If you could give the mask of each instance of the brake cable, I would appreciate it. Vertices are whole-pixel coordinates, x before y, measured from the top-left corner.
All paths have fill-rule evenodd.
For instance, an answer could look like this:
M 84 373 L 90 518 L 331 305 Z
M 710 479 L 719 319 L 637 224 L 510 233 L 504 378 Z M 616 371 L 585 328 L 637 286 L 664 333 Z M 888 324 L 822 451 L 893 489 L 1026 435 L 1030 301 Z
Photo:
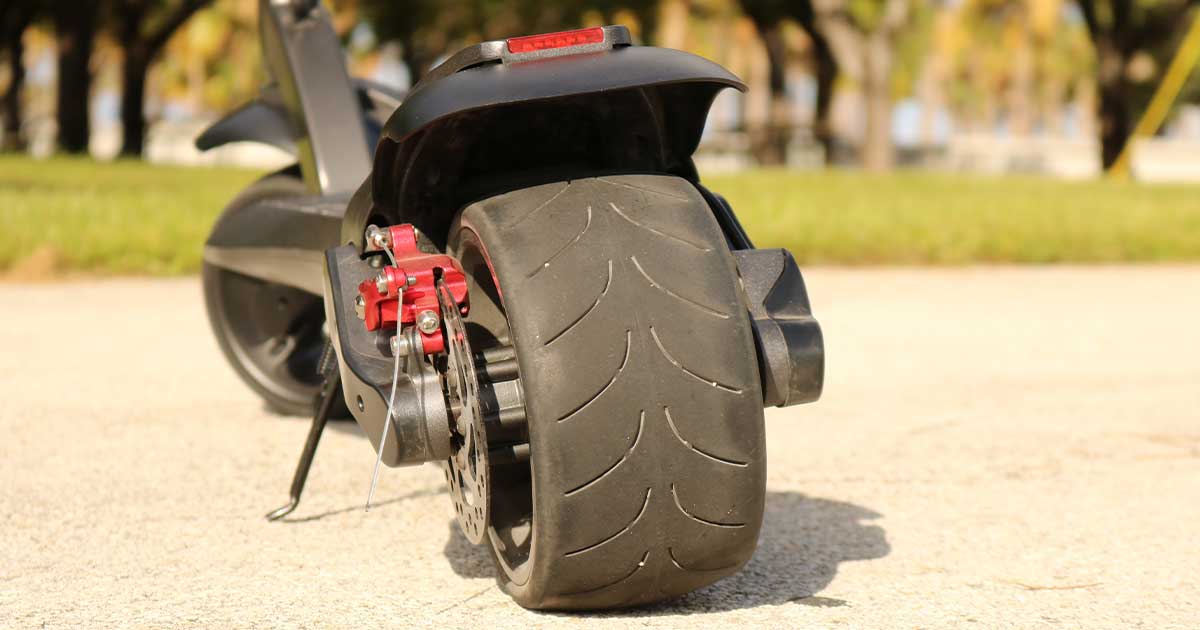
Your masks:
M 396 392 L 398 387 L 398 377 L 400 370 L 400 351 L 395 351 L 394 356 L 394 367 L 388 406 L 383 429 L 379 444 L 377 458 L 374 467 L 367 499 L 364 511 L 369 512 L 376 488 L 384 450 L 387 442 L 388 432 L 392 422 Z M 394 267 L 399 266 L 393 252 L 388 248 L 383 249 Z M 396 336 L 398 340 L 402 332 L 402 323 L 401 318 L 397 316 L 396 327 Z M 419 398 L 422 414 L 424 414 L 424 386 L 420 388 Z

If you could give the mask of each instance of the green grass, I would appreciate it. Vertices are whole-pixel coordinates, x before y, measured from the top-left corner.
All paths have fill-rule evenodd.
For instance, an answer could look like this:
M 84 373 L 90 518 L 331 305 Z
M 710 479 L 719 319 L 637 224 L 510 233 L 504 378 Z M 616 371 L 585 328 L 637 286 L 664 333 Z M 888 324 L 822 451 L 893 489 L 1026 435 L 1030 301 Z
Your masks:
M 862 264 L 1076 263 L 1200 261 L 1200 186 L 1167 186 L 1105 181 L 1071 182 L 1029 177 L 990 177 L 921 173 L 874 175 L 851 172 L 810 172 L 758 171 L 742 174 L 706 178 L 707 185 L 728 197 L 758 247 L 786 247 L 805 263 Z
M 706 178 L 706 183 L 729 198 L 758 247 L 789 247 L 802 262 L 832 264 L 924 264 L 1200 261 L 1200 186 L 1154 186 L 1103 181 L 1072 183 L 1034 178 L 992 178 L 920 173 L 879 176 L 852 172 L 801 172 L 765 170 Z M 72 159 L 34 160 L 0 156 L 0 270 L 17 276 L 69 272 L 164 275 L 195 272 L 199 267 L 202 243 L 219 211 L 230 198 L 260 174 L 249 170 L 150 166 L 134 162 L 100 163 Z
M 0 157 L 0 270 L 13 270 L 19 275 L 45 275 L 50 271 L 169 275 L 198 271 L 203 241 L 224 204 L 259 175 L 254 170 L 163 167 L 128 161 L 104 163 L 75 159 L 32 160 L 16 157 Z

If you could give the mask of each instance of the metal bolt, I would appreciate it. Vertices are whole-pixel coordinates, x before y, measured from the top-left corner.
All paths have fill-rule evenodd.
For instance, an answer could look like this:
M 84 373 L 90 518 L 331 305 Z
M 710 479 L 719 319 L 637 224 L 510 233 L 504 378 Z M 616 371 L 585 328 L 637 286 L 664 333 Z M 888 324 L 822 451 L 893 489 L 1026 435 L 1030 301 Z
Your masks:
M 386 272 L 381 272 L 375 279 L 377 291 L 382 295 L 387 295 L 389 291 L 389 285 Z
M 431 310 L 426 310 L 419 313 L 416 320 L 417 327 L 422 333 L 431 334 L 437 330 L 439 325 L 439 319 L 436 313 Z
M 392 336 L 390 340 L 390 346 L 393 356 L 408 355 L 411 348 L 410 340 L 405 336 Z
M 382 250 L 387 248 L 388 244 L 388 232 L 374 225 L 371 225 L 366 228 L 365 238 L 369 248 Z
M 355 313 L 359 319 L 365 319 L 365 299 L 361 294 L 355 297 Z

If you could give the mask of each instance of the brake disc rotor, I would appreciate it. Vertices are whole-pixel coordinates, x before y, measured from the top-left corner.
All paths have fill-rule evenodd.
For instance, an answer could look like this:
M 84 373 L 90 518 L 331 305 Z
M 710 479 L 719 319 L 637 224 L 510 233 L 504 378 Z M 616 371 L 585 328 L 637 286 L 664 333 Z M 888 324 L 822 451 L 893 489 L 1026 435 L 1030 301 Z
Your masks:
M 488 483 L 488 448 L 479 398 L 479 385 L 472 352 L 457 305 L 449 290 L 440 279 L 437 284 L 437 293 L 445 330 L 448 365 L 444 381 L 451 410 L 451 429 L 452 435 L 451 454 L 446 464 L 446 471 L 459 525 L 465 536 L 473 543 L 479 544 L 485 539 L 490 518 L 490 491 Z

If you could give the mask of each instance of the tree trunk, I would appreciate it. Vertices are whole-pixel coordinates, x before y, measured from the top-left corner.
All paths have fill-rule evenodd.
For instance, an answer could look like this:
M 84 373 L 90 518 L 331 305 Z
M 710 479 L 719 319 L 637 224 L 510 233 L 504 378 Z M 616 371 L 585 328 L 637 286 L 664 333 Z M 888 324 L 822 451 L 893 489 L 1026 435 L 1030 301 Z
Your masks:
M 813 37 L 809 36 L 813 46 L 816 86 L 816 99 L 813 124 L 813 136 L 821 147 L 827 164 L 832 160 L 834 148 L 834 135 L 830 115 L 834 92 L 834 86 L 838 72 L 837 62 L 827 41 L 823 36 Z
M 893 49 L 885 29 L 877 29 L 866 38 L 864 63 L 863 94 L 866 106 L 866 125 L 862 155 L 863 164 L 866 169 L 874 171 L 889 171 L 895 165 L 894 148 L 891 135 L 892 117 L 891 76 L 893 62 Z
M 416 51 L 416 35 L 414 34 L 409 37 L 400 40 L 402 61 L 409 73 L 410 85 L 410 90 L 423 77 L 426 71 L 426 65 L 423 56 Z
M 58 146 L 61 151 L 74 154 L 87 154 L 90 135 L 90 90 L 92 75 L 89 66 L 94 43 L 96 15 L 96 3 L 88 2 L 76 3 L 63 0 L 55 4 L 55 20 L 58 51 L 58 75 L 57 104 Z
M 11 7 L 12 15 L 5 15 L 7 23 L 0 25 L 7 30 L 4 34 L 7 41 L 10 82 L 0 101 L 0 118 L 2 118 L 3 136 L 0 142 L 0 151 L 23 151 L 26 147 L 26 140 L 22 128 L 22 109 L 21 94 L 24 84 L 25 72 L 23 62 L 24 47 L 23 34 L 33 17 L 33 11 L 24 6 L 19 5 Z
M 768 25 L 756 21 L 756 26 L 765 48 L 768 62 L 768 84 L 770 96 L 770 102 L 767 123 L 753 143 L 755 156 L 760 165 L 781 165 L 786 163 L 787 149 L 790 142 L 792 121 L 786 91 L 787 52 L 780 22 Z
M 124 50 L 122 73 L 123 89 L 120 110 L 122 125 L 123 141 L 120 155 L 130 157 L 141 157 L 145 147 L 146 123 L 144 110 L 147 75 L 153 59 L 176 31 L 199 9 L 211 3 L 211 0 L 184 0 L 159 20 L 156 29 L 149 33 L 145 33 L 145 25 L 153 16 L 153 8 L 149 2 L 124 2 L 117 10 L 118 22 L 117 32 Z
M 834 85 L 840 69 L 833 48 L 827 35 L 817 24 L 817 14 L 811 1 L 795 3 L 792 8 L 792 14 L 806 34 L 811 44 L 812 54 L 813 73 L 816 84 L 816 95 L 812 126 L 813 139 L 821 146 L 826 164 L 832 163 L 834 147 L 834 135 L 830 115 L 834 94 Z
M 144 102 L 146 81 L 150 63 L 150 55 L 139 44 L 127 44 L 122 69 L 122 95 L 120 109 L 123 139 L 122 147 L 120 152 L 121 156 L 140 158 L 144 152 L 146 125 L 144 110 Z
M 941 88 L 945 81 L 945 74 L 942 64 L 942 57 L 935 51 L 926 55 L 916 87 L 917 95 L 920 102 L 919 145 L 923 154 L 922 158 L 927 158 L 934 150 L 937 139 L 936 121 L 943 105 Z
M 656 45 L 658 39 L 659 13 L 660 7 L 656 2 L 651 4 L 643 5 L 634 10 L 639 24 L 639 35 L 642 45 Z
M 1114 33 L 1097 28 L 1091 31 L 1097 57 L 1098 118 L 1101 144 L 1102 167 L 1106 170 L 1116 162 L 1132 130 L 1132 115 L 1129 100 L 1132 88 L 1126 76 L 1127 56 L 1119 45 Z
M 660 14 L 661 22 L 658 34 L 662 36 L 660 45 L 667 48 L 684 49 L 687 43 L 688 23 L 690 12 L 690 0 L 664 0 L 661 5 Z
M 1034 114 L 1033 109 L 1036 63 L 1029 17 L 1025 9 L 1021 9 L 1018 44 L 1009 48 L 1009 62 L 1011 69 L 1011 79 L 1007 97 L 1009 129 L 1013 135 L 1024 137 L 1032 134 L 1034 123 Z
M 1127 99 L 1130 88 L 1123 79 L 1101 84 L 1099 91 L 1099 115 L 1102 165 L 1104 169 L 1108 169 L 1116 162 L 1132 131 L 1131 113 Z

